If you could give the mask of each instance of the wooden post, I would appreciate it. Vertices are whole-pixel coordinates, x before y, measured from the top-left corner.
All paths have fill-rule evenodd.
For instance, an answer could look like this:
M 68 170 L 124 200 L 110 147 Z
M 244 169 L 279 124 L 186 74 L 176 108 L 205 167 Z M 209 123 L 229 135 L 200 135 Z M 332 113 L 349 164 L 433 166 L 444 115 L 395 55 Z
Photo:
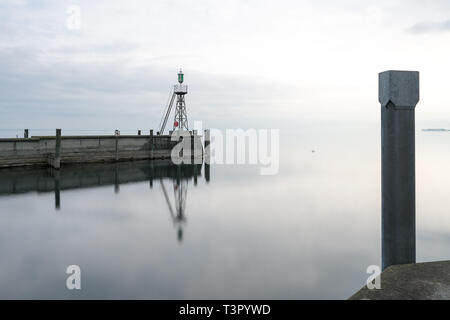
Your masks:
M 29 131 L 30 130 L 26 129 L 24 131 L 24 138 L 29 138 Z
M 141 134 L 141 130 L 138 130 L 138 136 L 142 135 Z
M 119 159 L 119 137 L 117 134 L 115 137 L 115 160 L 118 161 Z
M 150 157 L 151 161 L 153 159 L 154 141 L 153 129 L 151 129 L 150 132 L 150 142 L 149 140 L 150 147 L 149 145 L 150 149 Z
M 61 156 L 61 129 L 56 129 L 55 144 L 55 151 L 53 167 L 56 169 L 58 169 L 60 168 Z

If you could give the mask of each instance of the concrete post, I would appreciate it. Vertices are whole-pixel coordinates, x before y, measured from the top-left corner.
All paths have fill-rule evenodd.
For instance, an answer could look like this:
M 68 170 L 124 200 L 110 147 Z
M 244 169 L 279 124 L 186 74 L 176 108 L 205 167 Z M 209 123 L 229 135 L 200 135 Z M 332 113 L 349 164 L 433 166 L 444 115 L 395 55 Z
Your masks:
M 61 157 L 61 129 L 56 129 L 55 144 L 55 151 L 54 162 L 53 167 L 57 169 L 61 168 L 60 167 Z
M 138 130 L 138 136 L 142 135 L 141 134 L 141 130 Z
M 29 131 L 30 130 L 26 129 L 24 131 L 24 138 L 29 138 Z
M 415 206 L 415 107 L 419 100 L 419 73 L 414 71 L 387 71 L 379 74 L 379 100 L 381 104 L 381 133 L 382 155 L 382 270 L 391 265 L 411 263 L 416 262 Z

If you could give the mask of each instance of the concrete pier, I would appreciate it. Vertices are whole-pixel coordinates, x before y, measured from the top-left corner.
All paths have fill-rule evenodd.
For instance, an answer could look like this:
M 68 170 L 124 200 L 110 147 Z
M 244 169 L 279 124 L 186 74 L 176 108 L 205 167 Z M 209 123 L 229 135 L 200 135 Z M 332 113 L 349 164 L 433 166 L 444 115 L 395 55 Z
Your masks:
M 419 100 L 419 73 L 414 71 L 387 71 L 379 74 L 379 101 L 381 105 L 382 182 L 382 270 L 392 265 L 414 263 L 416 259 L 415 216 L 415 107 Z
M 437 262 L 431 262 L 390 266 L 383 271 L 380 276 L 381 289 L 369 289 L 365 286 L 348 299 L 353 300 L 431 300 L 450 299 L 450 261 L 439 261 Z
M 171 136 L 167 135 L 154 136 L 150 130 L 150 135 L 120 135 L 98 136 L 62 136 L 61 131 L 57 131 L 55 136 L 34 136 L 30 138 L 20 138 L 0 139 L 0 168 L 5 167 L 28 166 L 49 166 L 55 168 L 68 164 L 107 162 L 116 162 L 140 160 L 165 159 L 171 159 L 171 151 L 178 141 L 171 141 Z M 200 136 L 194 136 L 195 143 L 194 148 L 203 148 L 200 140 Z M 203 150 L 196 150 L 200 155 Z

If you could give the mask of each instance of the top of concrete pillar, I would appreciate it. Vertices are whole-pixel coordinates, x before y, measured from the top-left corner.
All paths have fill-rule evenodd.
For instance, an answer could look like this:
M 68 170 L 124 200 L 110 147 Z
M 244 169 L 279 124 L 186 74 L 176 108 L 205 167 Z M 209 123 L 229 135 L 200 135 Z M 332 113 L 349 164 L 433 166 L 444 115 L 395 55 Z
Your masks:
M 392 70 L 379 73 L 379 101 L 383 107 L 386 107 L 390 101 L 394 105 L 394 109 L 414 109 L 419 100 L 419 72 L 415 71 L 393 71 Z

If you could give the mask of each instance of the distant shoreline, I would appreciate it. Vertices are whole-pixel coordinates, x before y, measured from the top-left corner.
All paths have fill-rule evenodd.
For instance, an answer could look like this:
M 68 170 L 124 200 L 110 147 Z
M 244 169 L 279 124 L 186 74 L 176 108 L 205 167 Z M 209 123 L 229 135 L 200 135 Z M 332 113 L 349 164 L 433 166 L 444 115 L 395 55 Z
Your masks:
M 429 132 L 445 132 L 450 131 L 449 129 L 437 128 L 439 129 L 422 129 L 422 131 Z

